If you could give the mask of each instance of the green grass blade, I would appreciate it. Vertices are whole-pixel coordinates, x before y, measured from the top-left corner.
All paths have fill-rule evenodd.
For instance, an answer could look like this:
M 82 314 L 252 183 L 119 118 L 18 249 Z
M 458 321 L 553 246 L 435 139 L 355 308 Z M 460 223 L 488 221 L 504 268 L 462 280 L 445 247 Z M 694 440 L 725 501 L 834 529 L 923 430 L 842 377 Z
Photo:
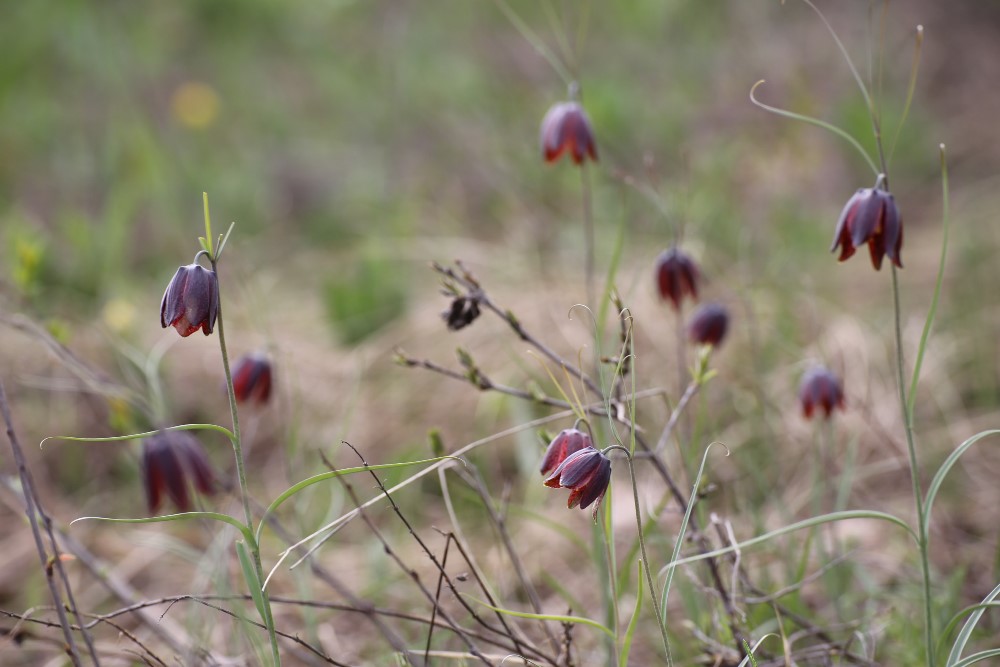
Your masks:
M 235 437 L 229 429 L 215 424 L 184 424 L 157 430 L 120 436 L 104 437 L 49 436 L 45 438 L 38 444 L 41 449 L 47 441 L 94 442 L 115 442 L 139 439 L 153 436 L 163 431 L 205 430 L 219 432 L 231 440 Z
M 637 577 L 636 603 L 629 623 L 622 641 L 618 664 L 622 667 L 628 666 L 628 659 L 633 638 L 641 612 L 644 593 L 644 578 L 642 574 L 643 563 L 637 562 L 639 570 Z
M 236 548 L 238 557 L 244 577 L 252 599 L 262 620 L 266 621 L 267 617 L 265 612 L 263 594 L 260 583 L 243 541 L 236 541 Z
M 917 542 L 917 537 L 912 528 L 904 521 L 895 516 L 883 512 L 864 510 L 847 510 L 849 511 L 836 512 L 804 520 L 775 530 L 728 547 L 724 547 L 700 554 L 672 561 L 660 570 L 659 575 L 663 575 L 680 566 L 731 553 L 767 542 L 776 537 L 821 524 L 842 521 L 858 519 L 871 519 L 885 521 L 896 525 L 902 528 Z
M 974 654 L 954 664 L 954 667 L 965 667 L 984 660 L 995 657 L 1000 657 L 1000 649 L 991 649 L 983 651 Z
M 256 541 L 259 542 L 260 536 L 267 519 L 278 507 L 301 491 L 317 483 L 346 475 L 363 472 L 398 468 L 435 463 L 449 459 L 464 463 L 463 459 L 453 456 L 444 456 L 416 461 L 353 467 L 320 473 L 297 483 L 275 498 L 265 511 L 259 523 L 256 533 Z
M 233 517 L 225 514 L 211 512 L 196 511 L 145 518 L 135 518 L 129 519 L 88 516 L 78 518 L 72 521 L 70 526 L 80 521 L 93 520 L 114 523 L 137 524 L 145 524 L 163 522 L 180 521 L 192 519 L 209 519 L 225 523 L 237 528 L 248 542 L 253 543 L 255 538 L 249 527 Z
M 977 624 L 985 612 L 985 608 L 973 612 L 966 622 L 953 644 L 947 660 L 945 664 L 946 667 L 953 667 L 960 661 L 962 652 L 963 652 Z M 1000 584 L 991 591 L 991 592 L 983 601 L 982 605 L 976 606 L 988 605 L 993 606 L 992 604 L 997 597 L 1000 596 Z M 951 622 L 946 628 L 941 637 L 944 639 L 947 634 L 951 630 Z M 957 619 L 961 615 L 956 615 Z
M 698 488 L 705 469 L 708 455 L 713 445 L 718 444 L 725 448 L 724 444 L 712 442 L 705 449 L 688 501 L 687 508 L 678 532 L 670 562 L 664 569 L 660 571 L 661 575 L 666 569 L 666 579 L 661 596 L 660 608 L 663 612 L 664 623 L 665 623 L 668 598 L 675 570 L 672 566 L 678 562 L 686 531 L 697 497 Z M 729 452 L 728 448 L 725 449 L 728 457 Z
M 613 640 L 615 639 L 615 635 L 613 631 L 604 625 L 589 618 L 565 615 L 539 614 L 512 610 L 495 607 L 472 596 L 463 594 L 468 599 L 473 601 L 482 606 L 495 612 L 520 618 L 584 625 L 596 629 L 600 631 Z
M 924 532 L 928 535 L 932 507 L 937 494 L 947 474 L 964 453 L 981 439 L 990 435 L 1000 434 L 1000 429 L 991 429 L 979 433 L 966 440 L 953 451 L 937 471 L 928 489 L 924 503 Z
M 948 173 L 945 159 L 944 144 L 941 148 L 942 200 L 942 238 L 939 265 L 931 303 L 921 336 L 917 352 L 907 400 L 907 420 L 912 424 L 915 401 L 916 391 L 923 360 L 931 328 L 935 319 L 945 271 L 950 226 Z

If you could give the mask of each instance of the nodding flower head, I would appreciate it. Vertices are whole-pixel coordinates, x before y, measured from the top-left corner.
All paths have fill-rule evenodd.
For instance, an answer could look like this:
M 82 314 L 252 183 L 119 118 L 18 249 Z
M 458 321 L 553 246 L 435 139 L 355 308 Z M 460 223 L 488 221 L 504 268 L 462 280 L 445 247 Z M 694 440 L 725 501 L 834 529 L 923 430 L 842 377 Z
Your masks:
M 799 398 L 804 415 L 807 419 L 811 419 L 814 413 L 822 411 L 824 418 L 829 419 L 835 408 L 844 409 L 844 396 L 840 380 L 830 370 L 820 365 L 809 370 L 803 375 L 799 389 Z
M 903 223 L 892 194 L 880 188 L 860 188 L 846 204 L 839 218 L 831 248 L 831 253 L 839 246 L 841 250 L 839 261 L 844 261 L 853 255 L 858 247 L 865 243 L 869 246 L 872 263 L 875 269 L 879 271 L 884 256 L 888 256 L 893 264 L 902 269 L 900 253 L 903 239 Z
M 271 363 L 267 354 L 256 352 L 242 356 L 235 364 L 232 371 L 232 377 L 235 397 L 238 402 L 243 402 L 263 404 L 269 401 L 272 389 L 273 371 Z
M 214 476 L 207 457 L 199 442 L 190 433 L 183 431 L 161 431 L 143 441 L 141 458 L 142 476 L 150 512 L 155 513 L 161 505 L 164 493 L 169 496 L 180 512 L 192 510 L 192 502 L 189 490 L 189 478 L 199 492 L 210 496 L 214 491 L 213 484 Z
M 724 306 L 714 303 L 710 303 L 702 306 L 694 313 L 688 324 L 688 334 L 691 341 L 699 344 L 717 347 L 724 339 L 728 329 L 729 317 L 728 312 Z
M 598 158 L 593 130 L 589 118 L 578 102 L 561 102 L 552 106 L 545 115 L 540 128 L 540 142 L 545 162 L 556 162 L 567 150 L 575 164 L 582 164 L 587 157 L 596 162 Z
M 586 433 L 574 428 L 562 430 L 551 442 L 547 448 L 541 464 L 540 471 L 543 476 L 547 476 L 551 473 L 571 455 L 583 449 L 593 447 L 590 436 Z
M 448 309 L 441 314 L 446 323 L 449 330 L 456 331 L 461 329 L 471 324 L 480 314 L 480 310 L 479 305 L 476 299 L 468 296 L 457 296 L 453 300 Z
M 197 264 L 193 263 L 179 268 L 165 290 L 161 303 L 161 327 L 173 326 L 182 337 L 188 336 L 201 328 L 206 336 L 213 332 L 219 308 L 219 291 L 216 273 Z
M 587 447 L 570 455 L 545 479 L 544 484 L 551 488 L 567 488 L 572 490 L 568 500 L 568 508 L 578 507 L 585 510 L 589 505 L 594 504 L 593 516 L 596 521 L 598 509 L 611 480 L 611 462 L 605 454 L 593 447 Z
M 685 296 L 690 296 L 693 300 L 697 300 L 697 284 L 699 273 L 696 264 L 688 255 L 675 248 L 671 248 L 661 253 L 656 262 L 656 281 L 661 299 L 670 301 L 676 312 L 680 310 L 681 303 Z

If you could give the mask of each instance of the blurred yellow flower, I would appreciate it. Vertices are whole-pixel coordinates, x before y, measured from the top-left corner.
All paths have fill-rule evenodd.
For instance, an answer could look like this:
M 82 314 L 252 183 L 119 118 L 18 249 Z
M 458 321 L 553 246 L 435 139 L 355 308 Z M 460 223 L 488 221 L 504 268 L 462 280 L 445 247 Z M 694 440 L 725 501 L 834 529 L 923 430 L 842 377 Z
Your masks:
M 214 89 L 206 84 L 198 82 L 184 82 L 174 92 L 171 102 L 172 116 L 183 125 L 193 129 L 204 129 L 211 125 L 218 116 L 220 105 L 220 98 Z
M 122 299 L 112 299 L 106 303 L 102 310 L 102 319 L 105 325 L 112 331 L 118 334 L 122 334 L 131 328 L 135 318 L 135 309 L 130 303 Z

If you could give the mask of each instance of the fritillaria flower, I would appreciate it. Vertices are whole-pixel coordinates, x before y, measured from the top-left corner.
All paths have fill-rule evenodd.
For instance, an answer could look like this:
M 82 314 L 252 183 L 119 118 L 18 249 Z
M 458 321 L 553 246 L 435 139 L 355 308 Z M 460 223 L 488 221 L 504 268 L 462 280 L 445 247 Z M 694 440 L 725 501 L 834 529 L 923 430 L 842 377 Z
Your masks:
M 893 195 L 878 187 L 859 189 L 846 204 L 839 218 L 830 252 L 840 247 L 841 251 L 839 262 L 850 258 L 863 243 L 868 244 L 873 265 L 876 270 L 880 269 L 883 257 L 887 255 L 895 266 L 902 268 L 900 253 L 903 237 L 903 225 Z
M 545 479 L 544 484 L 551 488 L 567 488 L 572 490 L 568 500 L 568 508 L 579 506 L 582 510 L 594 503 L 593 515 L 596 521 L 597 512 L 611 479 L 611 460 L 600 451 L 592 447 L 587 447 L 570 455 Z
M 588 116 L 579 104 L 573 101 L 557 103 L 549 109 L 542 122 L 540 132 L 540 143 L 545 161 L 550 163 L 558 160 L 565 152 L 569 153 L 575 164 L 582 164 L 588 156 L 592 161 L 597 161 L 597 153 L 593 130 Z
M 442 315 L 446 322 L 449 330 L 457 331 L 471 324 L 480 314 L 480 309 L 476 299 L 466 296 L 459 296 L 454 298 L 448 310 L 444 311 Z
M 702 306 L 694 313 L 688 324 L 688 334 L 691 341 L 698 344 L 718 346 L 727 334 L 729 317 L 726 308 L 719 304 L 711 303 Z
M 671 248 L 661 253 L 656 262 L 656 281 L 661 299 L 670 301 L 676 312 L 680 310 L 681 303 L 685 296 L 690 296 L 693 300 L 697 300 L 697 284 L 699 273 L 696 265 L 690 257 L 676 248 Z
M 593 447 L 591 439 L 587 433 L 574 428 L 562 430 L 551 442 L 547 448 L 541 464 L 540 471 L 543 476 L 548 476 L 571 455 L 583 449 Z
M 822 411 L 824 418 L 829 419 L 835 408 L 844 409 L 844 396 L 840 380 L 828 369 L 820 365 L 809 370 L 804 374 L 799 387 L 799 398 L 805 418 L 811 419 L 814 413 Z
M 214 492 L 213 483 L 214 477 L 207 457 L 199 442 L 190 433 L 183 431 L 161 431 L 143 441 L 141 461 L 142 476 L 150 512 L 155 513 L 161 505 L 164 494 L 168 495 L 180 512 L 192 510 L 192 500 L 189 491 L 189 480 L 200 493 L 210 495 Z
M 165 290 L 161 303 L 161 327 L 173 326 L 182 337 L 188 336 L 200 328 L 206 336 L 212 333 L 219 310 L 219 291 L 216 273 L 194 263 L 179 268 Z
M 235 397 L 238 402 L 266 403 L 270 398 L 272 386 L 272 366 L 269 359 L 265 354 L 257 352 L 245 355 L 236 362 L 232 371 L 232 377 Z

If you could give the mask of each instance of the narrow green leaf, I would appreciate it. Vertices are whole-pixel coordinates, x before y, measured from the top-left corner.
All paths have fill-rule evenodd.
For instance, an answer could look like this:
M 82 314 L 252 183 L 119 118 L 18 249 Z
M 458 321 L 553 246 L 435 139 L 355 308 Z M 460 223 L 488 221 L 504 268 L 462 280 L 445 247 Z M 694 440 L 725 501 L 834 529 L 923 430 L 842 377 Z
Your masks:
M 663 575 L 680 566 L 731 553 L 770 541 L 776 537 L 814 526 L 826 523 L 856 519 L 871 519 L 885 521 L 896 525 L 904 529 L 917 543 L 918 539 L 912 528 L 904 521 L 892 515 L 883 512 L 864 510 L 850 510 L 827 514 L 801 521 L 775 530 L 728 547 L 721 548 L 670 562 L 659 571 L 659 575 Z
M 944 145 L 941 144 L 942 203 L 942 237 L 939 264 L 931 304 L 923 328 L 917 352 L 907 400 L 907 421 L 912 424 L 916 392 L 924 356 L 932 326 L 935 319 L 945 271 L 950 224 L 949 207 L 949 195 L 948 174 L 944 151 Z
M 231 440 L 235 437 L 229 429 L 218 425 L 210 424 L 186 424 L 168 427 L 163 429 L 120 436 L 104 437 L 48 436 L 39 443 L 40 450 L 47 441 L 97 442 L 115 442 L 139 439 L 152 436 L 164 431 L 205 430 L 219 432 Z
M 233 517 L 225 514 L 210 512 L 195 511 L 175 514 L 144 518 L 137 518 L 127 519 L 90 516 L 80 517 L 72 521 L 70 526 L 80 521 L 93 520 L 115 523 L 138 524 L 178 521 L 192 519 L 209 519 L 219 521 L 231 525 L 239 530 L 248 541 L 253 541 L 253 534 L 247 526 Z
M 991 429 L 979 433 L 966 440 L 953 451 L 937 471 L 928 489 L 924 503 L 924 535 L 929 533 L 932 506 L 943 482 L 948 473 L 962 455 L 977 442 L 986 436 L 1000 434 L 1000 429 Z
M 979 610 L 974 611 L 966 622 L 953 644 L 946 663 L 946 667 L 953 667 L 960 661 L 962 652 L 963 652 L 976 626 L 985 612 L 985 607 Z M 987 605 L 992 606 L 994 601 L 1000 594 L 1000 586 L 998 584 L 984 600 L 981 606 Z M 950 622 L 941 636 L 942 641 L 950 630 L 952 625 Z M 956 619 L 960 616 L 956 614 Z
M 634 609 L 623 639 L 618 664 L 623 666 L 627 666 L 631 646 L 634 634 L 637 627 L 642 607 L 644 592 L 645 579 L 642 575 L 642 569 L 643 565 L 641 561 L 637 561 L 639 572 L 637 576 L 637 583 L 636 600 Z
M 257 543 L 267 519 L 278 507 L 301 491 L 317 483 L 335 478 L 340 476 L 370 471 L 390 469 L 426 464 L 436 463 L 440 461 L 450 459 L 464 463 L 463 458 L 452 456 L 443 456 L 416 461 L 353 467 L 318 474 L 301 481 L 291 487 L 275 498 L 265 511 L 259 523 L 256 533 Z
M 214 260 L 213 248 L 205 246 L 211 243 L 210 241 L 213 237 L 211 229 L 211 223 L 210 218 L 208 197 L 207 192 L 203 192 L 203 206 L 204 210 L 205 232 L 204 241 L 202 245 L 209 254 L 209 258 Z
M 708 455 L 713 445 L 718 444 L 725 448 L 724 444 L 712 442 L 706 447 L 688 501 L 687 508 L 678 532 L 670 562 L 667 567 L 671 569 L 667 571 L 666 579 L 662 593 L 660 607 L 663 611 L 664 624 L 665 623 L 668 598 L 675 570 L 672 566 L 678 561 L 693 508 L 696 502 L 698 489 L 706 464 Z M 729 452 L 728 448 L 725 449 L 728 457 Z M 650 592 L 655 596 L 655 590 Z
M 482 606 L 487 608 L 494 612 L 516 617 L 538 620 L 585 625 L 599 630 L 609 637 L 614 640 L 615 636 L 613 631 L 607 627 L 589 618 L 565 615 L 539 614 L 511 610 L 495 607 L 485 602 L 467 594 L 462 594 L 467 598 Z
M 1000 649 L 989 649 L 974 654 L 954 664 L 954 667 L 967 667 L 977 662 L 980 662 L 989 658 L 1000 657 Z
M 237 553 L 246 583 L 250 593 L 261 619 L 266 622 L 267 616 L 265 612 L 263 596 L 260 582 L 243 541 L 236 541 L 236 547 Z

